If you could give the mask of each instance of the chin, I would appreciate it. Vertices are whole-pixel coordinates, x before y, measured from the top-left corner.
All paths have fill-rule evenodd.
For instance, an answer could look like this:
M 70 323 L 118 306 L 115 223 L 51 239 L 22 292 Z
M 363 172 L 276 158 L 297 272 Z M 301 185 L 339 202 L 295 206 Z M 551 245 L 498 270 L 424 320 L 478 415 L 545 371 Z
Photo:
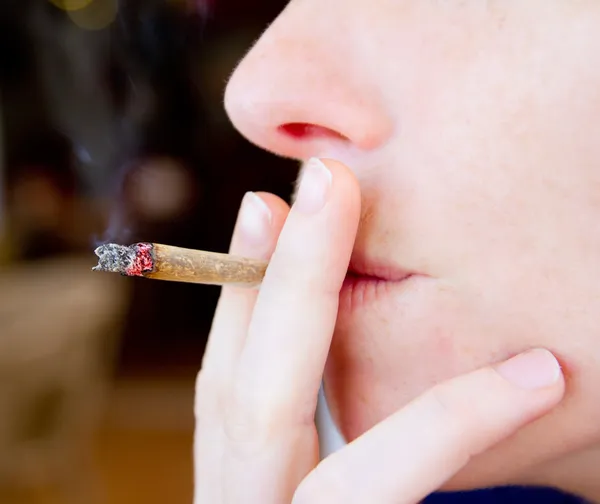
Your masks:
M 439 490 L 452 492 L 511 485 L 535 485 L 540 484 L 539 468 L 555 456 L 560 455 L 548 440 L 563 421 L 550 415 L 525 427 L 515 435 L 504 440 L 488 450 L 472 458 L 470 462 L 442 486 Z M 415 396 L 407 390 L 398 390 L 393 398 L 388 397 L 386 402 L 385 394 L 376 391 L 366 392 L 366 387 L 355 391 L 353 400 L 348 400 L 348 396 L 329 384 L 326 378 L 324 385 L 324 392 L 333 422 L 345 442 L 351 442 L 382 420 L 399 404 L 404 405 Z M 552 483 L 541 486 L 552 486 Z
M 341 307 L 324 376 L 324 391 L 332 418 L 343 438 L 350 442 L 437 383 L 507 357 L 540 342 L 527 340 L 523 331 L 503 325 L 501 320 L 492 322 L 497 329 L 486 338 L 481 338 L 482 328 L 487 326 L 481 317 L 476 317 L 473 303 L 457 296 L 456 292 L 434 279 L 410 275 L 397 285 L 387 285 L 367 279 L 359 286 L 353 279 L 342 294 L 347 304 Z M 534 484 L 538 468 L 554 457 L 563 455 L 583 440 L 575 434 L 562 436 L 561 426 L 580 423 L 575 414 L 582 415 L 582 404 L 558 409 L 523 428 L 516 434 L 476 457 L 442 488 L 453 491 L 514 484 Z
M 465 339 L 466 327 L 459 322 L 468 318 L 456 316 L 462 311 L 455 292 L 436 279 L 419 275 L 408 275 L 396 282 L 384 282 L 377 280 L 348 281 L 341 293 L 337 322 L 324 374 L 324 387 L 330 412 L 345 439 L 352 440 L 435 384 L 439 382 L 477 367 L 479 361 L 491 358 L 483 342 Z

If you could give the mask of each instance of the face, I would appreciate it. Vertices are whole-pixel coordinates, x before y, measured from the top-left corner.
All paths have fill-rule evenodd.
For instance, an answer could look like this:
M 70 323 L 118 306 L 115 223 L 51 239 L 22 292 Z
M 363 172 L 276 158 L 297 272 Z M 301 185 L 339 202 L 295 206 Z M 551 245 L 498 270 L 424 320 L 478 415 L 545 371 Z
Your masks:
M 225 104 L 233 123 L 250 141 L 277 154 L 302 160 L 315 155 L 339 159 L 355 171 L 363 192 L 363 214 L 354 252 L 363 258 L 419 274 L 397 290 L 376 294 L 341 311 L 325 376 L 327 398 L 338 426 L 347 439 L 351 440 L 435 383 L 535 346 L 550 348 L 562 362 L 567 381 L 567 396 L 561 407 L 474 460 L 449 484 L 449 488 L 536 481 L 560 458 L 600 440 L 600 401 L 596 400 L 596 384 L 600 382 L 600 324 L 600 110 L 600 7 L 595 0 L 444 0 L 293 0 L 238 66 L 227 88 Z

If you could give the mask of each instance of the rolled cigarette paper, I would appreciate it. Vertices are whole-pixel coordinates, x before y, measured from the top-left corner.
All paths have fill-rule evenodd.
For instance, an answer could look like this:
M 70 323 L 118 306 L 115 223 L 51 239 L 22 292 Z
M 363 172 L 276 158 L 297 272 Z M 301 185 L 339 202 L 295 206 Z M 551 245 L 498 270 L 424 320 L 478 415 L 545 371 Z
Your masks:
M 269 262 L 227 254 L 182 248 L 173 246 L 154 243 L 143 242 L 127 246 L 110 243 L 98 247 L 95 252 L 98 257 L 98 264 L 92 270 L 119 273 L 126 276 L 134 276 L 171 281 L 216 285 L 231 285 L 247 287 L 257 287 L 262 281 Z

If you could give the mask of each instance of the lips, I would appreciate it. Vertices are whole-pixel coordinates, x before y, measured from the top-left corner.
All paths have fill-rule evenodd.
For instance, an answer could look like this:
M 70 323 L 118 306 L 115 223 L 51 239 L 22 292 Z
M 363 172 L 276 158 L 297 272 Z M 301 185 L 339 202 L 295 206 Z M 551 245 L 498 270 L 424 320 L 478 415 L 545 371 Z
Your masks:
M 383 260 L 379 260 L 354 252 L 351 258 L 348 270 L 349 276 L 366 277 L 392 282 L 396 282 L 403 281 L 414 273 L 406 269 L 404 269 Z
M 389 296 L 402 284 L 402 286 L 416 275 L 414 272 L 400 268 L 387 262 L 369 258 L 355 253 L 352 257 L 340 294 L 340 311 L 352 311 Z

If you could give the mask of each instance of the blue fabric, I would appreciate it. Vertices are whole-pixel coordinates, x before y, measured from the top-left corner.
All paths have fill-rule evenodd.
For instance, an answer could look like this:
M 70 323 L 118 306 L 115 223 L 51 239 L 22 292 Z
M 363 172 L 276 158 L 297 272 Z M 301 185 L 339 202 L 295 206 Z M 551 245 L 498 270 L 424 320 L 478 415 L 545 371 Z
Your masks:
M 422 502 L 429 504 L 521 504 L 584 504 L 585 501 L 577 497 L 565 494 L 552 489 L 540 488 L 514 487 L 504 487 L 500 488 L 453 493 L 441 493 L 433 494 Z

